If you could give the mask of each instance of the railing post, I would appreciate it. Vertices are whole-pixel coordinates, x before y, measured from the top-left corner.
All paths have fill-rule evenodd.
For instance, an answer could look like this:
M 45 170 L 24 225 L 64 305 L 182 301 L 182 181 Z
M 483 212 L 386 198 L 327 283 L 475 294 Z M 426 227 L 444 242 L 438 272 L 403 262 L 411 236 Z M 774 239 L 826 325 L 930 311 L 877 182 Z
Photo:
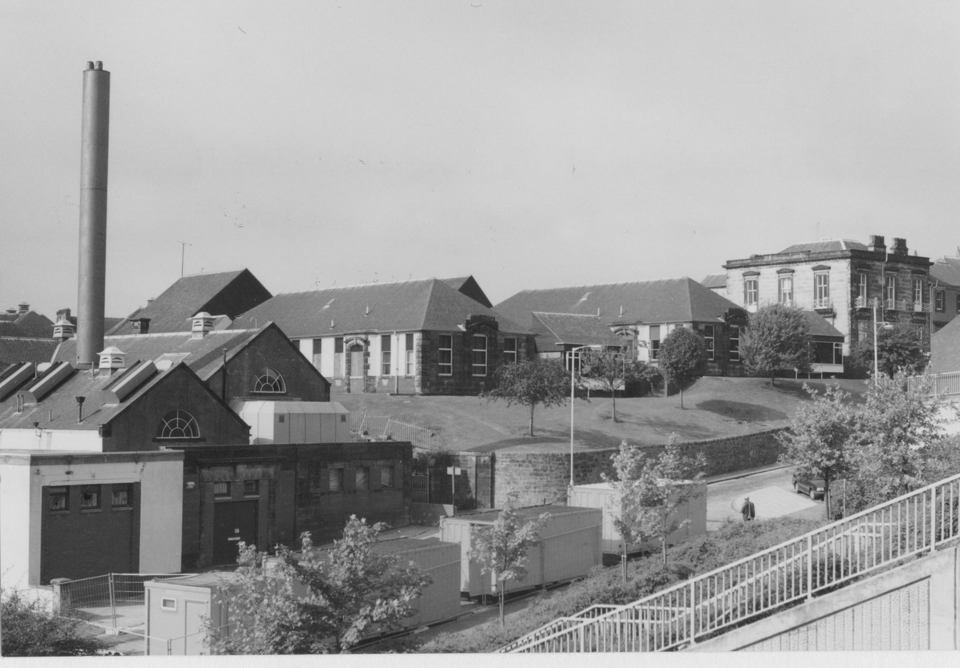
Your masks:
M 930 490 L 931 501 L 930 506 L 930 551 L 934 553 L 936 546 L 936 487 L 931 487 Z
M 813 587 L 813 560 L 812 539 L 812 535 L 808 535 L 806 540 L 807 566 L 806 573 L 807 595 L 807 600 L 812 599 Z
M 108 588 L 113 626 L 114 635 L 118 634 L 117 625 L 117 616 L 115 594 L 114 574 L 112 572 L 108 574 Z
M 695 584 L 692 579 L 689 586 L 689 641 L 692 646 L 695 642 L 695 613 L 696 607 L 695 598 Z

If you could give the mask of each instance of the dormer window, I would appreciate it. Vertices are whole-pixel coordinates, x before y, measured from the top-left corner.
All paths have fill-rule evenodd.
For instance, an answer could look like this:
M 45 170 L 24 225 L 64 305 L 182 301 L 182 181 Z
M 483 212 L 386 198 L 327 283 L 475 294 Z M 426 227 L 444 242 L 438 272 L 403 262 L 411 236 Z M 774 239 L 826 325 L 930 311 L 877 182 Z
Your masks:
M 264 370 L 263 374 L 257 377 L 254 385 L 253 392 L 257 393 L 282 394 L 286 393 L 285 383 L 281 375 L 275 371 L 269 368 Z
M 167 413 L 162 420 L 157 433 L 157 439 L 182 440 L 194 440 L 200 438 L 200 432 L 198 424 L 194 416 L 186 411 L 180 409 Z

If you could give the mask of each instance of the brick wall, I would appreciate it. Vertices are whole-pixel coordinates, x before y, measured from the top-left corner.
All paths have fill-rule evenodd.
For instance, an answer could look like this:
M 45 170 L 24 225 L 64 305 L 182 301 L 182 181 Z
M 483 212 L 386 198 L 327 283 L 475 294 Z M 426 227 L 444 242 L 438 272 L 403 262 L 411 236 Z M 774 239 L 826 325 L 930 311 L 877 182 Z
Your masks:
M 494 467 L 493 501 L 495 507 L 502 506 L 510 494 L 516 494 L 520 505 L 532 505 L 555 502 L 564 503 L 570 476 L 570 453 L 521 453 L 499 452 L 495 454 Z M 705 475 L 710 476 L 776 463 L 783 449 L 776 437 L 782 428 L 748 435 L 681 444 L 685 453 L 692 456 L 702 451 L 707 461 Z M 601 474 L 613 475 L 611 459 L 618 449 L 574 452 L 574 484 L 588 484 L 602 482 Z M 653 456 L 662 451 L 663 445 L 646 447 Z

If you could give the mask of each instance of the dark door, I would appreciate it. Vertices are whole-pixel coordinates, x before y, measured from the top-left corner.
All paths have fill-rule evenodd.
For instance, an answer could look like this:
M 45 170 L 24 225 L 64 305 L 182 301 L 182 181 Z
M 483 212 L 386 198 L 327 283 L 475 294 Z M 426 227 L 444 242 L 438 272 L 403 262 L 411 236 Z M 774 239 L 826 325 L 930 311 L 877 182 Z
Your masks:
M 236 501 L 234 502 L 219 502 L 214 504 L 214 539 L 213 560 L 215 565 L 235 564 L 238 556 L 238 543 L 242 541 L 248 544 L 257 544 L 257 521 L 258 501 Z

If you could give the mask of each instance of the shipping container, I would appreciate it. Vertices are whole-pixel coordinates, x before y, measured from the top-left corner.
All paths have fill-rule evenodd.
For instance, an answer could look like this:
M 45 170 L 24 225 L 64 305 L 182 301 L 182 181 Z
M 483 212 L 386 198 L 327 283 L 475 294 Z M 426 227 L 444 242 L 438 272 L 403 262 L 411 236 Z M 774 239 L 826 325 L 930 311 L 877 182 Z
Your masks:
M 619 498 L 617 492 L 609 482 L 574 486 L 568 502 L 573 506 L 579 507 L 600 508 L 603 514 L 602 527 L 602 552 L 610 554 L 617 554 L 621 552 L 622 539 L 613 521 L 619 516 Z M 689 481 L 685 484 L 692 488 L 692 495 L 677 507 L 669 519 L 670 523 L 680 524 L 679 528 L 669 534 L 667 538 L 668 545 L 676 544 L 691 537 L 704 534 L 706 530 L 706 506 L 707 488 L 706 483 L 698 481 Z M 659 539 L 650 539 L 629 547 L 629 552 L 660 549 Z
M 508 593 L 571 580 L 586 575 L 591 568 L 600 564 L 602 555 L 600 546 L 602 514 L 600 509 L 552 505 L 543 505 L 516 509 L 523 519 L 533 519 L 544 513 L 550 514 L 541 532 L 539 541 L 528 551 L 525 578 L 507 582 L 505 589 Z M 491 526 L 498 517 L 498 510 L 467 513 L 454 517 L 441 518 L 440 537 L 443 541 L 459 543 L 461 560 L 460 591 L 471 597 L 497 593 L 490 574 L 483 574 L 479 563 L 469 556 L 472 545 L 472 534 L 476 527 Z

